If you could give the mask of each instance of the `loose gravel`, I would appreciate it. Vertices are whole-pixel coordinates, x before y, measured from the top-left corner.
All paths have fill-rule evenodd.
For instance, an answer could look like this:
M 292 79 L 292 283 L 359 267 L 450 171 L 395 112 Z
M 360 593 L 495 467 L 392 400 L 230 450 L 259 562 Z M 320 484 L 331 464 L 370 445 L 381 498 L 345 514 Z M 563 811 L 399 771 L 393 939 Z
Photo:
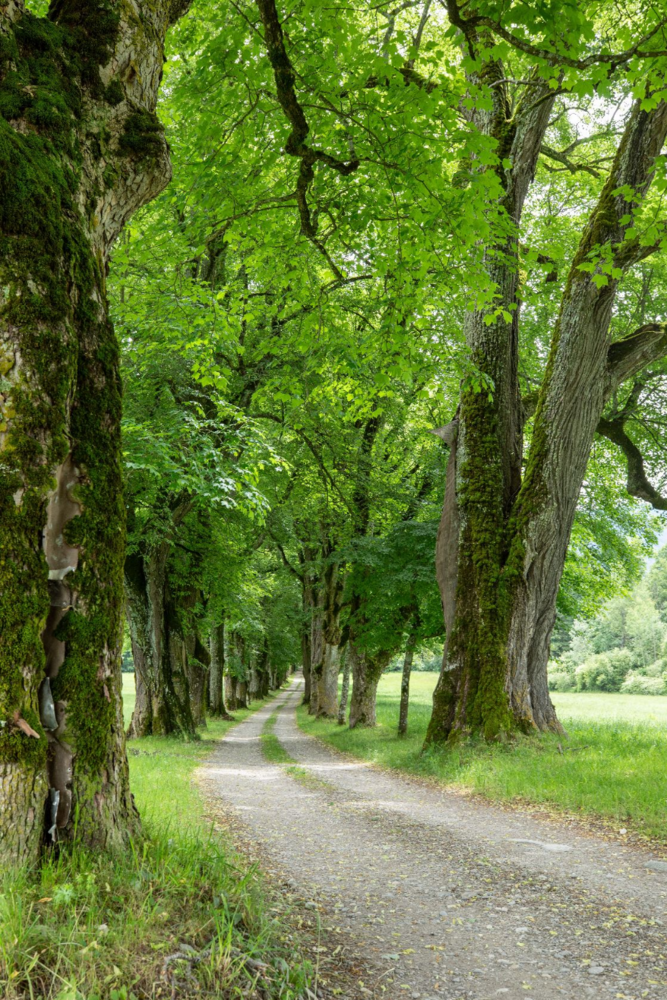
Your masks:
M 208 792 L 233 811 L 270 865 L 282 872 L 287 892 L 296 892 L 320 913 L 322 954 L 355 953 L 368 970 L 351 989 L 346 981 L 339 996 L 461 1000 L 583 998 L 626 1000 L 667 1000 L 667 874 L 657 858 L 636 849 L 575 830 L 574 826 L 488 805 L 348 759 L 297 729 L 295 711 L 302 697 L 302 680 L 294 681 L 292 687 L 228 733 L 201 774 Z M 274 733 L 297 766 L 270 764 L 262 754 L 261 729 L 278 709 Z M 336 995 L 329 983 L 325 996 Z

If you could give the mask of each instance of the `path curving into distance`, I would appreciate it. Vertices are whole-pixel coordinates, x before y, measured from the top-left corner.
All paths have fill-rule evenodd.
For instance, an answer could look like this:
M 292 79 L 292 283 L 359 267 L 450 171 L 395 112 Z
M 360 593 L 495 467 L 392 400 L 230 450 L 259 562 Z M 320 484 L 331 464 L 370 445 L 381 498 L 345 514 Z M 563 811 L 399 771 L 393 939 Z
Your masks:
M 331 949 L 353 941 L 354 950 L 374 969 L 374 980 L 343 996 L 459 1000 L 580 999 L 667 1000 L 667 870 L 651 869 L 656 859 L 635 849 L 573 830 L 569 825 L 501 809 L 350 760 L 298 730 L 294 713 L 302 697 L 303 681 L 295 678 L 291 687 L 228 733 L 201 772 L 208 793 L 233 810 L 268 859 L 302 895 L 316 902 L 323 921 L 322 944 Z M 299 767 L 269 763 L 262 752 L 261 730 L 277 710 L 274 734 Z

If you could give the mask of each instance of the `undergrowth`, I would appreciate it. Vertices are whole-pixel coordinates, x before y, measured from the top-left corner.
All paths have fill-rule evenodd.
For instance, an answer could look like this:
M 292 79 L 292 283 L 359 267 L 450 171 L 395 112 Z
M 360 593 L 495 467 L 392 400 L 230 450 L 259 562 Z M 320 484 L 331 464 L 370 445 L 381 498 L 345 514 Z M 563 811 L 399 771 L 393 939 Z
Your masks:
M 38 870 L 0 875 L 0 997 L 7 1000 L 156 1000 L 162 998 L 231 1000 L 237 998 L 296 1000 L 304 996 L 310 968 L 300 957 L 284 907 L 266 895 L 259 875 L 205 820 L 202 801 L 191 779 L 194 768 L 211 751 L 211 741 L 221 736 L 231 723 L 212 721 L 198 744 L 157 737 L 129 742 L 132 786 L 144 824 L 142 836 L 128 852 L 112 855 L 88 852 L 78 846 L 46 857 Z

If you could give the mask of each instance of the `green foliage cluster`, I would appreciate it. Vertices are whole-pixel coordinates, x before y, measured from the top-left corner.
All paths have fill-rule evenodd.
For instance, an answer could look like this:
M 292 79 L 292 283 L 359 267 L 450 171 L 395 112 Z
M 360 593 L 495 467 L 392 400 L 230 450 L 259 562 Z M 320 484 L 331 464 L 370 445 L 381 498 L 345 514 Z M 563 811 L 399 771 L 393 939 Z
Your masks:
M 474 305 L 494 324 L 494 289 L 484 255 L 513 236 L 499 195 L 509 135 L 485 137 L 465 110 L 489 109 L 492 94 L 461 50 L 441 11 L 434 9 L 420 31 L 418 10 L 408 7 L 389 22 L 381 10 L 346 9 L 335 13 L 299 2 L 287 40 L 317 157 L 304 203 L 297 198 L 299 163 L 289 153 L 289 124 L 280 105 L 257 11 L 195 2 L 193 12 L 170 35 L 160 113 L 172 151 L 175 178 L 167 191 L 131 223 L 115 253 L 109 285 L 122 344 L 126 397 L 124 432 L 130 544 L 142 552 L 166 537 L 173 549 L 170 572 L 183 593 L 194 584 L 199 594 L 191 626 L 204 633 L 222 619 L 227 623 L 227 667 L 241 677 L 267 650 L 283 664 L 294 663 L 311 618 L 302 607 L 304 581 L 317 587 L 335 566 L 341 586 L 337 619 L 341 634 L 388 661 L 404 646 L 418 610 L 424 650 L 443 629 L 431 554 L 444 484 L 445 451 L 428 432 L 452 418 L 463 385 L 467 407 L 480 410 L 481 462 L 494 461 L 494 374 L 469 355 L 461 334 L 466 310 Z M 553 149 L 582 149 L 582 169 L 541 159 L 520 247 L 522 385 L 528 394 L 545 376 L 550 337 L 571 260 L 615 142 L 616 124 L 610 107 L 625 92 L 595 63 L 582 73 L 566 68 L 548 141 Z M 644 506 L 624 495 L 622 459 L 600 440 L 594 447 L 559 596 L 555 654 L 567 647 L 573 619 L 593 614 L 612 593 L 634 581 L 655 537 L 654 519 Z M 557 40 L 549 35 L 553 10 L 502 12 L 515 29 L 575 53 L 605 25 L 620 46 L 631 32 L 629 20 L 609 26 L 600 11 L 570 7 Z M 651 299 L 658 310 L 667 290 L 662 262 L 656 257 L 630 273 L 613 322 L 617 339 L 643 321 Z M 660 364 L 643 394 L 644 422 L 635 430 L 655 472 L 662 460 L 649 425 L 661 408 Z M 486 516 L 478 525 L 479 549 L 495 566 L 506 542 Z M 495 623 L 479 630 L 480 655 L 502 657 L 502 649 L 486 649 Z M 496 55 L 519 60 L 518 78 L 530 62 L 500 40 Z M 185 499 L 192 510 L 176 528 L 173 509 Z M 556 83 L 556 67 L 538 59 L 538 72 Z M 489 608 L 499 581 L 489 570 Z M 573 94 L 581 106 L 576 117 L 567 111 Z
M 659 607 L 652 595 L 662 596 L 665 580 L 665 548 L 661 548 L 645 578 L 628 593 L 610 598 L 594 616 L 574 622 L 571 630 L 569 646 L 551 665 L 549 680 L 552 691 L 602 691 L 635 694 L 667 694 L 667 662 L 666 658 L 667 624 L 664 605 Z

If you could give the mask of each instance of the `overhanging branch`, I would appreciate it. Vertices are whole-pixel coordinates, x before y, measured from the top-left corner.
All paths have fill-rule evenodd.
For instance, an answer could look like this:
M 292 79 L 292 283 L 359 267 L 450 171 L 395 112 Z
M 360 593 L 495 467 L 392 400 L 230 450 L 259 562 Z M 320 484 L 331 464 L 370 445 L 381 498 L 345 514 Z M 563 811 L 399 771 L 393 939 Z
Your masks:
M 625 64 L 635 57 L 644 59 L 667 56 L 667 50 L 644 51 L 642 47 L 646 44 L 663 28 L 667 25 L 667 19 L 663 18 L 631 47 L 619 53 L 595 53 L 580 60 L 542 48 L 516 36 L 509 31 L 499 22 L 490 17 L 482 15 L 474 15 L 464 18 L 461 13 L 463 5 L 459 6 L 457 0 L 441 0 L 442 5 L 446 8 L 451 23 L 462 31 L 468 40 L 475 34 L 478 28 L 487 28 L 518 50 L 541 60 L 552 66 L 566 66 L 578 69 L 586 69 L 596 64 L 608 64 L 612 72 L 619 66 Z
M 608 382 L 605 393 L 607 400 L 619 385 L 633 377 L 649 365 L 667 355 L 667 323 L 650 323 L 642 326 L 629 336 L 611 345 L 608 351 L 607 362 Z
M 319 162 L 345 176 L 354 172 L 359 166 L 360 161 L 355 157 L 346 162 L 308 145 L 306 141 L 310 128 L 303 109 L 296 95 L 295 84 L 296 75 L 285 45 L 282 28 L 274 0 L 255 0 L 264 29 L 267 53 L 273 70 L 278 101 L 291 127 L 291 131 L 285 144 L 285 153 L 301 160 L 295 193 L 301 221 L 301 231 L 318 249 L 324 256 L 338 279 L 342 279 L 343 275 L 331 259 L 325 247 L 317 237 L 317 227 L 312 219 L 307 198 L 308 191 L 314 177 L 314 164 Z
M 597 432 L 618 446 L 624 454 L 627 462 L 627 482 L 626 487 L 629 494 L 650 503 L 656 510 L 667 510 L 667 498 L 663 497 L 651 484 L 646 476 L 643 457 L 639 448 L 630 438 L 625 430 L 623 418 L 610 419 L 601 418 L 597 427 Z

